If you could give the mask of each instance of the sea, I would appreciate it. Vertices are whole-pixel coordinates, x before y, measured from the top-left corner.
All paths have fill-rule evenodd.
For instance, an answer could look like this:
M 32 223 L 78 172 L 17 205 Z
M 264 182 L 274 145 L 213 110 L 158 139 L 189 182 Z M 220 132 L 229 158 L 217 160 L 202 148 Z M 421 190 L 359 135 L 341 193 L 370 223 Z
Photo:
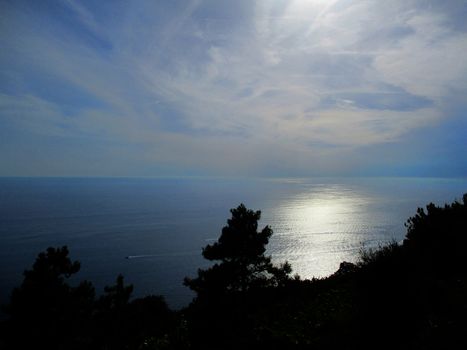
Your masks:
M 98 295 L 102 293 L 104 286 L 114 284 L 118 274 L 123 274 L 126 283 L 134 285 L 134 296 L 163 295 L 171 308 L 178 309 L 188 305 L 194 295 L 183 283 L 184 276 L 195 277 L 199 268 L 207 268 L 211 263 L 202 258 L 202 248 L 216 241 L 230 216 L 230 209 L 244 203 L 248 208 L 262 212 L 259 228 L 269 225 L 274 231 L 266 250 L 276 264 L 287 261 L 292 265 L 293 273 L 305 279 L 326 277 L 336 271 L 342 261 L 356 262 L 361 251 L 404 239 L 407 219 L 415 214 L 418 207 L 425 207 L 430 201 L 440 206 L 461 199 L 467 188 L 467 178 L 308 178 L 304 179 L 158 178 L 11 178 L 0 178 L 0 304 L 7 303 L 12 289 L 21 284 L 23 270 L 31 268 L 38 253 L 50 247 L 68 246 L 71 259 L 81 261 L 81 270 L 69 280 L 72 285 L 84 280 L 92 281 Z

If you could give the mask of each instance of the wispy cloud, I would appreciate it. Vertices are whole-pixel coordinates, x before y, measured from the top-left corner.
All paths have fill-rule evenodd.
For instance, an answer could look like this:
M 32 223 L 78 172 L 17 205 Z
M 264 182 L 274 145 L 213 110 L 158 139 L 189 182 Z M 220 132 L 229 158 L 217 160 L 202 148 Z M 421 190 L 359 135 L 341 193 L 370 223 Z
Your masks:
M 145 175 L 163 168 L 178 172 L 264 174 L 273 169 L 278 173 L 352 173 L 352 168 L 361 167 L 361 153 L 367 148 L 390 144 L 415 142 L 412 136 L 425 129 L 435 128 L 454 116 L 445 109 L 450 96 L 467 91 L 467 28 L 462 27 L 462 11 L 453 12 L 450 6 L 427 6 L 425 1 L 360 2 L 344 1 L 253 1 L 224 2 L 196 1 L 167 3 L 140 1 L 121 4 L 94 4 L 77 0 L 63 0 L 57 3 L 25 2 L 2 4 L 0 39 L 5 49 L 0 55 L 2 83 L 0 101 L 0 116 L 4 127 L 25 134 L 62 135 L 64 144 L 75 138 L 87 137 L 90 149 L 108 139 L 110 147 L 128 148 L 127 160 L 139 165 Z M 110 153 L 102 152 L 103 168 Z M 84 158 L 75 161 L 86 167 Z M 125 173 L 124 163 L 119 171 Z

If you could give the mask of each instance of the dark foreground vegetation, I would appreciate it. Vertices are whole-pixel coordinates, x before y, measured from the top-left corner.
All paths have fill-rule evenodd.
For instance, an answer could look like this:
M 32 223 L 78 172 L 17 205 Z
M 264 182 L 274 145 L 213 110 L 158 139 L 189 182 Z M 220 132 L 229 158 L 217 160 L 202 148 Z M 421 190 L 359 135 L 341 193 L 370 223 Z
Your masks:
M 215 262 L 211 268 L 198 271 L 198 277 L 185 279 L 185 284 L 198 294 L 188 307 L 176 312 L 169 309 L 162 297 L 152 296 L 131 300 L 132 286 L 125 286 L 122 276 L 118 276 L 115 286 L 106 287 L 104 295 L 97 298 L 92 284 L 86 281 L 71 287 L 66 280 L 79 271 L 80 263 L 69 260 L 67 247 L 51 248 L 39 255 L 31 270 L 25 271 L 23 285 L 13 290 L 9 304 L 4 307 L 10 318 L 1 324 L 1 349 L 222 349 L 376 349 L 467 349 L 467 194 L 462 201 L 439 207 L 430 204 L 407 221 L 407 234 L 402 244 L 393 243 L 375 250 L 363 251 L 357 264 L 343 262 L 337 272 L 324 279 L 304 280 L 292 275 L 289 263 L 274 267 L 269 256 L 263 255 L 272 231 L 268 226 L 258 232 L 259 212 L 248 210 L 242 205 L 232 211 L 232 216 L 217 242 L 203 249 L 203 257 Z

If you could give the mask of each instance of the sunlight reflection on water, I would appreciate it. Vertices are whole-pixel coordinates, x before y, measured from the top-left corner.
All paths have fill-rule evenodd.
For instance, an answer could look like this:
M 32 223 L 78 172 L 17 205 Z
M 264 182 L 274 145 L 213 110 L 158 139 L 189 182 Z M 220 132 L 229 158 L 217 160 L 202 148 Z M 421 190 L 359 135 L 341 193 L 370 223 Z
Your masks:
M 390 240 L 387 235 L 389 227 L 378 230 L 378 226 L 385 222 L 384 218 L 371 210 L 372 205 L 376 200 L 369 195 L 362 193 L 350 187 L 336 184 L 312 185 L 305 191 L 285 200 L 272 209 L 271 217 L 267 218 L 267 222 L 274 230 L 274 235 L 270 244 L 270 251 L 276 263 L 286 259 L 292 264 L 293 270 L 303 278 L 323 277 L 336 271 L 341 261 L 355 261 L 359 251 L 364 246 L 372 246 Z

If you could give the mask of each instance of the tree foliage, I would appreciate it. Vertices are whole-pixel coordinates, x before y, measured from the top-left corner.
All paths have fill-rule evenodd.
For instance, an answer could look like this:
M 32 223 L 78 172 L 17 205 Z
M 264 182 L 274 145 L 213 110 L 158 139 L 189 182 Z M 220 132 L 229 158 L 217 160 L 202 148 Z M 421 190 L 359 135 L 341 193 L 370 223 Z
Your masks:
M 431 202 L 425 209 L 419 208 L 414 216 L 406 222 L 407 234 L 402 244 L 392 243 L 379 249 L 362 254 L 356 281 L 360 318 L 357 323 L 360 329 L 362 339 L 371 337 L 375 342 L 385 336 L 390 329 L 393 335 L 386 340 L 385 348 L 402 348 L 401 344 L 408 348 L 438 349 L 443 348 L 466 349 L 467 345 L 463 330 L 467 329 L 467 261 L 465 257 L 465 247 L 467 243 L 467 193 L 461 202 L 457 201 L 443 206 L 437 206 Z
M 88 327 L 93 307 L 95 292 L 92 284 L 86 281 L 81 282 L 78 286 L 72 287 L 67 283 L 67 279 L 80 270 L 79 262 L 70 260 L 68 256 L 68 248 L 65 246 L 60 248 L 49 247 L 46 252 L 41 252 L 38 256 L 32 269 L 24 271 L 24 280 L 20 287 L 13 290 L 10 303 L 5 310 L 12 316 L 9 324 L 12 335 L 19 336 L 15 340 L 18 347 L 34 344 L 43 344 L 50 348 L 63 348 L 71 344 L 80 344 L 84 346 L 87 341 L 83 335 L 83 329 Z
M 446 204 L 441 207 L 436 206 L 432 203 L 426 206 L 426 210 L 419 208 L 416 215 L 410 218 L 406 223 L 407 229 L 407 234 L 403 244 L 410 252 L 413 257 L 417 257 L 418 262 L 431 269 L 431 273 L 454 274 L 467 272 L 467 259 L 465 259 L 465 248 L 467 244 L 467 194 L 464 194 L 462 202 L 456 201 L 451 204 Z
M 266 247 L 273 232 L 271 228 L 267 226 L 258 232 L 258 222 L 261 217 L 261 212 L 248 209 L 242 204 L 231 210 L 232 217 L 227 222 L 218 241 L 211 245 L 207 245 L 203 250 L 203 257 L 211 261 L 220 261 L 206 270 L 199 269 L 197 278 L 191 279 L 186 277 L 185 284 L 198 293 L 198 297 L 209 296 L 219 296 L 231 292 L 239 292 L 246 291 L 252 288 L 281 286 L 288 279 L 292 269 L 287 262 L 277 267 L 272 264 L 271 257 L 265 255 Z
M 94 288 L 90 282 L 84 281 L 74 286 L 68 284 L 68 279 L 79 271 L 80 263 L 69 258 L 69 249 L 65 246 L 60 248 L 51 247 L 39 254 L 31 270 L 25 270 L 22 285 L 12 291 L 10 302 L 4 310 L 11 316 L 3 325 L 3 336 L 7 349 L 43 348 L 48 349 L 138 349 L 149 341 L 155 343 L 171 344 L 170 332 L 177 329 L 174 316 L 161 296 L 150 296 L 140 299 L 131 300 L 133 285 L 125 285 L 122 274 L 117 277 L 115 285 L 105 287 L 103 295 L 96 300 Z

